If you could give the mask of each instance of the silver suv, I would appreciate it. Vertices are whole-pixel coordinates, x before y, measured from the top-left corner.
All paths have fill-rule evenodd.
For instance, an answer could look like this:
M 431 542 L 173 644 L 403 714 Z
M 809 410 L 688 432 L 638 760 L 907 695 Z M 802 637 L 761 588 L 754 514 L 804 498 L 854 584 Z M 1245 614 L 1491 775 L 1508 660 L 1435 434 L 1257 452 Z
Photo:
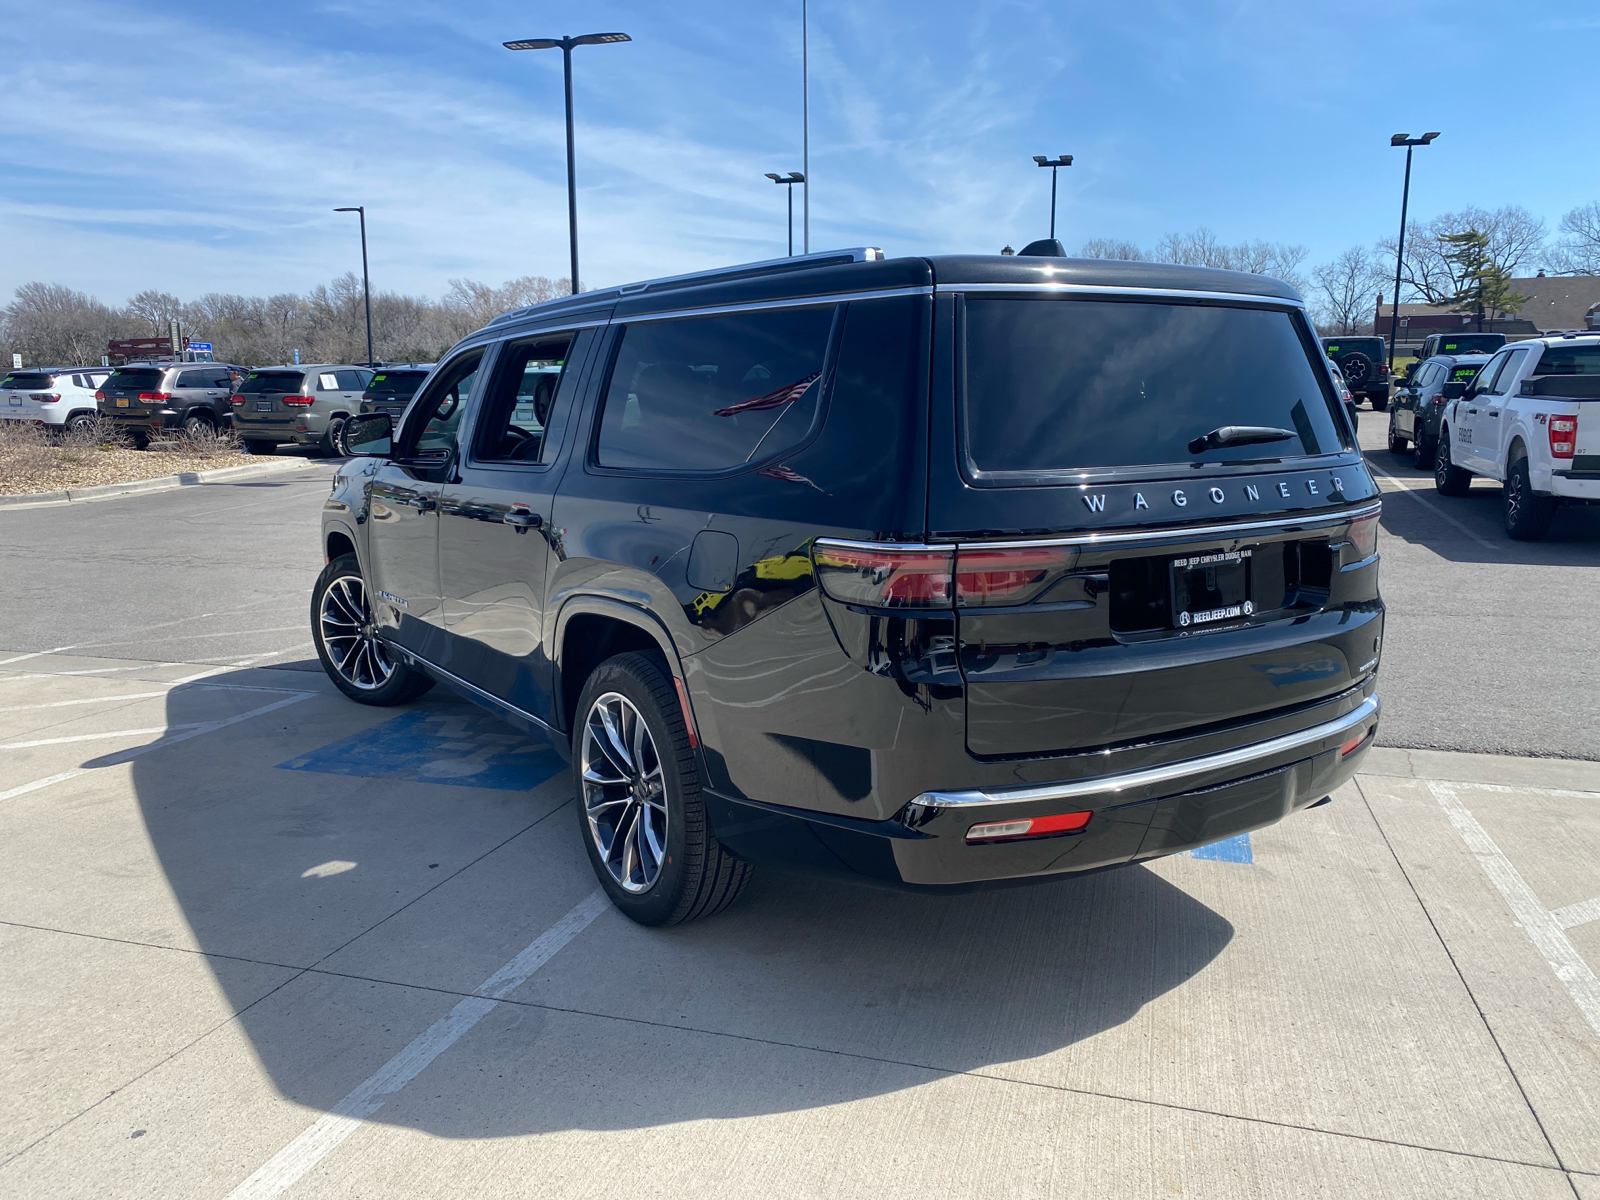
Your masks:
M 233 424 L 249 453 L 270 453 L 278 444 L 291 443 L 316 446 L 324 454 L 335 454 L 344 420 L 358 412 L 362 394 L 372 377 L 372 370 L 348 364 L 317 364 L 258 368 L 248 373 L 232 397 Z

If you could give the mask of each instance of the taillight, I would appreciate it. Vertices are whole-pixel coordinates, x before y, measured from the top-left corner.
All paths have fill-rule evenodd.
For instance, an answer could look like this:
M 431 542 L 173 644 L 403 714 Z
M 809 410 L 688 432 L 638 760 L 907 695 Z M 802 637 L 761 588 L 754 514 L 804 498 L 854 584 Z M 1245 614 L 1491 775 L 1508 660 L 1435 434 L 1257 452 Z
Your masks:
M 956 604 L 965 607 L 1018 605 L 1032 602 L 1055 584 L 1076 562 L 1079 552 L 1072 547 L 1037 546 L 960 548 L 955 569 Z
M 831 597 L 842 602 L 881 608 L 946 608 L 950 606 L 953 549 L 901 548 L 888 545 L 842 543 L 819 539 L 814 544 L 813 554 L 819 585 Z
M 1577 420 L 1577 416 L 1550 416 L 1548 423 L 1548 434 L 1551 456 L 1557 458 L 1572 458 L 1574 454 Z
M 314 395 L 285 395 L 280 398 L 284 404 L 294 406 L 310 406 L 314 401 Z
M 48 404 L 59 401 L 61 398 L 60 394 L 50 393 L 30 393 L 29 398 L 35 402 Z
M 105 399 L 105 395 L 103 390 L 96 390 L 94 393 L 94 397 L 97 401 Z
M 1356 561 L 1370 557 L 1376 550 L 1379 514 L 1375 513 L 1353 520 L 1348 535 L 1348 539 L 1354 549 Z
M 155 391 L 153 392 L 142 392 L 138 393 L 138 399 L 142 401 L 166 401 L 172 399 L 172 393 L 163 391 Z
M 1093 815 L 1089 810 L 1046 816 L 976 824 L 969 828 L 965 838 L 967 842 L 991 841 L 1079 832 L 1086 827 Z
M 1445 402 L 1445 397 L 1441 393 L 1433 395 L 1431 403 L 1435 407 L 1442 407 Z

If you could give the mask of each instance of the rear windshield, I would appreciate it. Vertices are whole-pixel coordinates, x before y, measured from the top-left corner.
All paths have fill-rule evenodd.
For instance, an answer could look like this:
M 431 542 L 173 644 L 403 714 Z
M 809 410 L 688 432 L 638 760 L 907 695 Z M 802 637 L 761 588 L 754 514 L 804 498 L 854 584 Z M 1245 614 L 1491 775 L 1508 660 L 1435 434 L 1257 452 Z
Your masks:
M 48 374 L 34 373 L 9 373 L 0 382 L 0 389 L 23 390 L 47 390 L 52 386 L 54 377 Z
M 1544 351 L 1533 373 L 1537 375 L 1600 375 L 1600 346 L 1547 346 Z
M 1440 339 L 1438 354 L 1450 354 L 1492 353 L 1506 343 L 1504 335 L 1458 335 Z
M 1345 440 L 1333 411 L 1336 401 L 1287 312 L 1243 307 L 1097 300 L 968 299 L 965 306 L 964 421 L 969 466 L 979 473 L 1039 473 L 1088 468 L 1185 463 L 1220 463 L 1340 452 Z M 1190 449 L 1190 443 L 1226 426 L 1262 427 L 1281 434 L 1275 441 Z
M 1352 338 L 1324 342 L 1325 353 L 1330 357 L 1354 351 L 1359 351 L 1370 356 L 1381 357 L 1385 354 L 1385 344 L 1381 338 Z
M 109 377 L 104 386 L 106 390 L 118 389 L 125 390 L 152 389 L 160 386 L 164 371 L 157 368 L 139 368 L 137 369 L 118 369 Z
M 370 394 L 401 394 L 408 395 L 414 392 L 428 373 L 424 371 L 379 371 L 373 377 L 366 390 Z
M 1476 375 L 1483 364 L 1479 363 L 1455 365 L 1450 372 L 1450 380 L 1455 381 L 1469 381 Z
M 300 392 L 304 372 L 294 371 L 251 372 L 237 390 L 241 393 L 256 393 L 265 392 L 294 394 Z

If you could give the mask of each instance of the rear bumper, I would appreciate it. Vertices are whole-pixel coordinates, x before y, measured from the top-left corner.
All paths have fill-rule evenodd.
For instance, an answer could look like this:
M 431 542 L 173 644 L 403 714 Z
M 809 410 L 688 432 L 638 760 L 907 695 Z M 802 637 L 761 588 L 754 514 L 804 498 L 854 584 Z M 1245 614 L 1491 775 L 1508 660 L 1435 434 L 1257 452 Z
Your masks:
M 1571 498 L 1600 501 L 1600 476 L 1590 472 L 1584 472 L 1581 477 L 1574 473 L 1553 471 L 1550 484 L 1553 495 Z
M 1019 787 L 925 792 L 911 800 L 895 819 L 864 821 L 707 794 L 717 838 L 739 857 L 867 878 L 893 885 L 944 887 L 1084 871 L 1171 854 L 1268 825 L 1321 799 L 1354 775 L 1375 735 L 1381 706 L 1375 694 L 1342 716 L 1284 735 L 1187 760 L 1111 775 Z M 974 825 L 1068 812 L 1093 812 L 1082 833 L 968 844 L 965 835 Z M 1353 739 L 1359 744 L 1346 754 L 1339 748 Z

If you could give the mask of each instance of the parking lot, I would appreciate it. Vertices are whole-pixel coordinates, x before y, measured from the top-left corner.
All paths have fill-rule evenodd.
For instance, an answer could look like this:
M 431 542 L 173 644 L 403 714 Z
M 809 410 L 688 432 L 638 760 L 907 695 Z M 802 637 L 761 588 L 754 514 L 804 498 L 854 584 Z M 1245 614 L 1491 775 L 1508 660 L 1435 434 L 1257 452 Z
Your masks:
M 1592 570 L 1600 559 L 1600 510 L 1564 512 L 1544 543 L 1512 543 L 1498 530 L 1497 490 L 1449 501 L 1381 450 L 1384 417 L 1363 411 L 1363 441 L 1384 486 L 1385 722 L 1362 775 L 1323 806 L 1202 851 L 1101 874 L 951 896 L 908 895 L 767 871 L 727 914 L 667 931 L 636 927 L 604 904 L 579 841 L 567 771 L 554 753 L 438 689 L 399 711 L 364 708 L 342 699 L 312 660 L 306 612 L 329 466 L 114 500 L 0 512 L 0 560 L 14 605 L 0 651 L 0 1029 L 0 1194 L 34 1196 L 661 1195 L 1600 1197 L 1600 744 Z

